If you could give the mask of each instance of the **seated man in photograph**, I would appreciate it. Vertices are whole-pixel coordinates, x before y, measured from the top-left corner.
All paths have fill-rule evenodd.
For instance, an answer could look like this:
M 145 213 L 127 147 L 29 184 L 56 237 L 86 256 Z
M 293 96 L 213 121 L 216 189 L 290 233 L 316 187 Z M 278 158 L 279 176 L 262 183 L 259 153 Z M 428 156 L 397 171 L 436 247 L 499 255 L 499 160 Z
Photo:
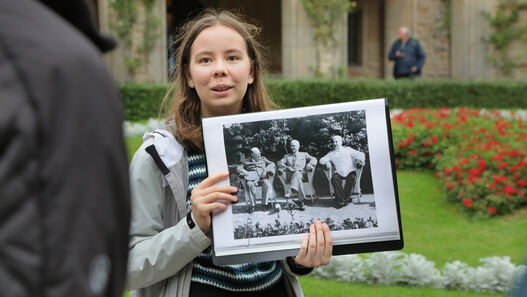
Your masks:
M 365 153 L 353 149 L 347 146 L 342 146 L 342 136 L 336 135 L 332 137 L 333 150 L 320 159 L 320 164 L 329 170 L 333 167 L 334 173 L 331 177 L 331 183 L 335 192 L 335 203 L 337 208 L 341 208 L 347 204 L 346 201 L 351 199 L 351 195 L 360 194 L 358 193 L 351 193 L 357 181 L 357 169 L 362 167 L 365 162 Z M 342 182 L 344 181 L 344 188 Z
M 298 200 L 294 202 L 298 205 L 300 210 L 304 210 L 305 192 L 303 186 L 303 176 L 306 171 L 309 172 L 313 171 L 317 163 L 317 159 L 304 152 L 299 152 L 300 143 L 296 140 L 292 140 L 290 144 L 290 153 L 286 154 L 282 159 L 277 162 L 279 174 L 286 173 L 286 183 L 290 184 L 289 192 L 287 190 L 284 197 L 288 198 L 296 193 L 298 196 Z
M 272 182 L 275 172 L 275 164 L 262 156 L 260 150 L 254 146 L 251 150 L 251 158 L 244 161 L 242 165 L 238 167 L 238 172 L 244 181 L 245 200 L 248 205 L 249 213 L 253 212 L 256 205 L 256 195 L 258 186 L 262 186 L 262 202 L 268 210 L 272 209 L 272 203 L 271 199 L 274 198 L 274 192 L 272 186 Z

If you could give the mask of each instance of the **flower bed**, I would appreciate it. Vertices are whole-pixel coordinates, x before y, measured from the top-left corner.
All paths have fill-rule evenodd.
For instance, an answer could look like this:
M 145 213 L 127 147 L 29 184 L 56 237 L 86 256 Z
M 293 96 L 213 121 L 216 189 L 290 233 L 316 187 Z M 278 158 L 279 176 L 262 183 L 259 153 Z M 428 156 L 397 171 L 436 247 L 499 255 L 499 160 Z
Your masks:
M 448 200 L 456 203 L 468 214 L 481 214 L 487 216 L 509 213 L 527 204 L 527 121 L 511 113 L 506 117 L 499 111 L 483 111 L 465 108 L 451 109 L 444 108 L 436 110 L 426 109 L 412 109 L 404 111 L 392 117 L 392 126 L 396 165 L 400 169 L 429 167 L 437 171 L 436 176 L 443 183 Z
M 317 268 L 312 274 L 317 278 L 328 278 L 357 283 L 373 283 L 387 285 L 407 285 L 419 287 L 425 286 L 439 288 L 476 291 L 481 292 L 508 292 L 512 290 L 527 270 L 526 265 L 516 265 L 510 262 L 510 257 L 489 257 L 480 259 L 481 265 L 477 267 L 472 267 L 460 261 L 447 262 L 442 269 L 436 268 L 435 263 L 418 254 L 407 254 L 398 252 L 382 252 L 370 254 L 364 256 L 354 255 L 348 255 L 332 257 L 329 265 Z

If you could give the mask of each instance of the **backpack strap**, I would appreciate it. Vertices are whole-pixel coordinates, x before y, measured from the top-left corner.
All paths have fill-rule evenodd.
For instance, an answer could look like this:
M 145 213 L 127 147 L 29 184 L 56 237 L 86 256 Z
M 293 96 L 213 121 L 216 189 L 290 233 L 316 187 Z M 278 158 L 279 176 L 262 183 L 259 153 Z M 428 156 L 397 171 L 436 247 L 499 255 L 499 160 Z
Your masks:
M 163 162 L 160 157 L 156 149 L 154 144 L 151 145 L 145 148 L 145 151 L 151 156 L 154 161 L 156 165 L 162 173 L 162 174 L 166 176 L 167 175 L 171 172 Z
M 176 220 L 175 215 L 176 211 L 181 211 L 176 204 L 174 199 L 170 198 L 166 198 L 164 201 L 163 211 L 164 223 L 164 228 L 168 228 L 176 224 Z M 160 157 L 154 145 L 153 144 L 145 148 L 145 150 L 152 158 L 154 162 L 163 175 L 165 180 L 170 173 L 170 171 L 164 163 Z

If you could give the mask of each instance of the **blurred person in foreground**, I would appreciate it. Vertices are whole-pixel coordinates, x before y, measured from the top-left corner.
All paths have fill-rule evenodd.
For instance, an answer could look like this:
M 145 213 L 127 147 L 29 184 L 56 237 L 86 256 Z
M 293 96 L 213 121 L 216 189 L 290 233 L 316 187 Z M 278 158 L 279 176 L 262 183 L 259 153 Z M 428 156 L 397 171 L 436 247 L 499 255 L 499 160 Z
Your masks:
M 116 90 L 101 58 L 101 53 L 114 47 L 115 43 L 97 32 L 90 0 L 74 0 L 39 1 L 33 0 L 0 0 L 0 253 L 0 270 L 1 296 L 19 297 L 34 296 L 122 296 L 126 272 L 128 236 L 130 213 L 128 169 L 122 129 L 122 114 Z
M 410 37 L 409 30 L 408 28 L 403 26 L 398 29 L 398 39 L 393 43 L 388 57 L 390 61 L 395 61 L 393 69 L 393 75 L 395 79 L 406 78 L 414 79 L 416 77 L 421 75 L 422 70 L 425 60 L 425 54 L 418 40 Z

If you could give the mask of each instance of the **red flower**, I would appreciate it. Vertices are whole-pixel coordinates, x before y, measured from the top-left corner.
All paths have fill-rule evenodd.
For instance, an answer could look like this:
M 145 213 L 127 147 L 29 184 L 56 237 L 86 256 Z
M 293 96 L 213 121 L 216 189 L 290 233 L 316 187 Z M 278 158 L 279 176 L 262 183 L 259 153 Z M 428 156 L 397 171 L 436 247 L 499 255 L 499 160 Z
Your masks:
M 515 193 L 515 189 L 511 187 L 508 185 L 507 185 L 503 188 L 503 192 L 508 195 L 511 195 Z
M 414 140 L 414 133 L 410 133 L 406 142 L 406 144 L 407 146 L 411 144 Z
M 459 161 L 461 165 L 464 165 L 469 163 L 469 161 L 467 159 L 461 158 Z
M 471 183 L 472 183 L 478 180 L 477 176 L 473 175 L 471 175 L 470 177 L 469 175 L 468 182 Z
M 473 204 L 472 200 L 468 198 L 465 198 L 463 201 L 463 206 L 467 207 L 471 207 Z
M 480 160 L 476 163 L 478 164 L 478 168 L 484 170 L 486 167 L 486 162 L 484 160 Z
M 494 181 L 498 184 L 501 184 L 503 181 L 507 179 L 507 177 L 506 176 L 502 176 L 500 177 L 494 177 Z
M 412 155 L 415 155 L 416 154 L 416 150 L 410 150 L 410 152 L 408 152 Z
M 399 145 L 398 143 L 398 148 L 401 148 L 405 146 L 405 141 L 404 140 L 400 140 Z
M 492 160 L 498 160 L 502 161 L 503 157 L 501 154 L 495 154 L 494 156 L 493 154 Z
M 400 122 L 404 120 L 404 117 L 402 113 L 401 113 L 399 114 L 398 114 L 394 117 L 393 118 L 395 121 Z
M 496 187 L 496 185 L 492 183 L 488 185 L 487 189 L 492 190 L 490 189 L 495 189 Z
M 410 128 L 412 128 L 414 125 L 412 121 L 408 121 L 405 125 Z
M 430 139 L 434 144 L 438 142 L 438 137 L 436 136 L 431 136 Z
M 431 145 L 429 141 L 426 141 L 422 144 L 426 147 L 427 147 Z
M 436 179 L 440 177 L 440 173 L 438 171 L 435 175 L 435 177 Z
M 512 149 L 509 153 L 510 156 L 519 156 L 519 151 L 516 149 Z
M 475 175 L 475 176 L 479 175 L 484 171 L 480 168 L 470 168 L 469 167 L 468 172 L 470 175 Z
M 488 212 L 492 214 L 495 214 L 497 211 L 497 209 L 493 207 L 488 207 Z
M 454 188 L 455 187 L 451 184 L 450 184 L 446 186 L 446 189 L 449 190 L 453 190 Z
M 509 165 L 510 164 L 504 162 L 500 164 L 498 168 L 499 168 L 499 170 L 503 169 L 508 167 Z

